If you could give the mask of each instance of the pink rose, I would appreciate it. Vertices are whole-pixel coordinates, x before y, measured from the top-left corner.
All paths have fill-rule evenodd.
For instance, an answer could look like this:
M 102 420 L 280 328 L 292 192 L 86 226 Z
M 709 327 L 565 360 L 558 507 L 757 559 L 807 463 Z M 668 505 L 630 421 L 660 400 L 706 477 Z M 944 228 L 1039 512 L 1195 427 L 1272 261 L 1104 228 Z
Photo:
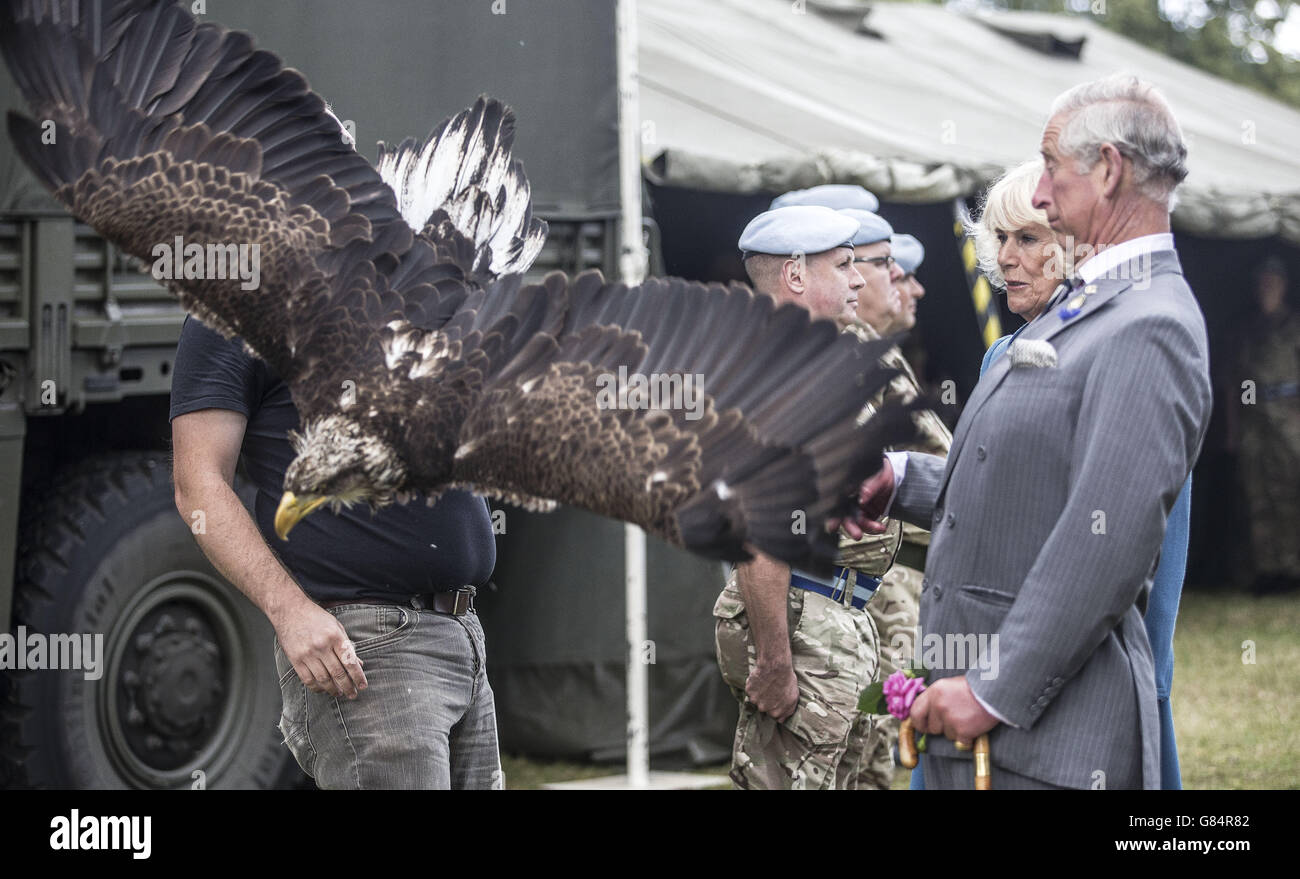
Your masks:
M 920 693 L 926 689 L 925 681 L 919 677 L 909 677 L 902 671 L 897 671 L 886 680 L 883 685 L 883 692 L 886 698 L 887 707 L 890 714 L 900 719 L 906 719 L 909 715 L 912 704 Z

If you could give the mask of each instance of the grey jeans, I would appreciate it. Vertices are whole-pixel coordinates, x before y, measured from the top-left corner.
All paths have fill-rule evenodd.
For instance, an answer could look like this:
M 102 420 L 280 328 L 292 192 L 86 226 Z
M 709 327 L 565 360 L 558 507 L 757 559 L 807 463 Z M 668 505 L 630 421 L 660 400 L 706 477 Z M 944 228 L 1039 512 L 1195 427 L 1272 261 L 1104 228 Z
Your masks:
M 283 703 L 280 731 L 298 764 L 323 789 L 500 789 L 505 785 L 500 765 L 493 693 L 486 677 L 483 630 L 474 611 L 458 617 L 402 606 L 358 603 L 327 609 L 343 626 L 363 663 L 368 685 L 354 701 L 308 691 L 276 641 L 275 654 Z

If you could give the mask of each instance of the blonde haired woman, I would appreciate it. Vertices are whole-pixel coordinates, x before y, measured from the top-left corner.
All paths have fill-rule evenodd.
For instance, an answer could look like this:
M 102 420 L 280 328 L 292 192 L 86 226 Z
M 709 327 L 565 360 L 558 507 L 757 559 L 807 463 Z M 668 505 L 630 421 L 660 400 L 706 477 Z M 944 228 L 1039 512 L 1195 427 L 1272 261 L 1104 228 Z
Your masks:
M 1032 207 L 1032 195 L 1043 172 L 1042 159 L 1034 159 L 1010 170 L 991 186 L 985 198 L 979 221 L 967 223 L 967 231 L 974 238 L 978 263 L 992 286 L 1005 291 L 1009 309 L 1029 322 L 1039 316 L 1066 275 L 1064 252 L 1043 211 Z M 1011 337 L 1005 337 L 990 347 L 991 357 L 986 355 L 984 367 L 1001 353 Z

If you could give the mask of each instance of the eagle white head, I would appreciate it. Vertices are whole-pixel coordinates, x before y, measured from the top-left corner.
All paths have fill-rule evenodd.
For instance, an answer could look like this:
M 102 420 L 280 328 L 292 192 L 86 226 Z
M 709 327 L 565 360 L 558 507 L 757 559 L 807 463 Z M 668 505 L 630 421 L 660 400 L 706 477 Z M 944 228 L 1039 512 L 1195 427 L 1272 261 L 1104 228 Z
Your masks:
M 287 540 L 289 531 L 304 517 L 327 502 L 336 512 L 342 507 L 364 502 L 373 509 L 406 498 L 403 490 L 409 472 L 394 448 L 354 419 L 342 414 L 331 414 L 306 425 L 301 432 L 290 435 L 296 456 L 287 469 L 284 484 L 285 490 L 275 516 L 275 531 L 282 540 Z

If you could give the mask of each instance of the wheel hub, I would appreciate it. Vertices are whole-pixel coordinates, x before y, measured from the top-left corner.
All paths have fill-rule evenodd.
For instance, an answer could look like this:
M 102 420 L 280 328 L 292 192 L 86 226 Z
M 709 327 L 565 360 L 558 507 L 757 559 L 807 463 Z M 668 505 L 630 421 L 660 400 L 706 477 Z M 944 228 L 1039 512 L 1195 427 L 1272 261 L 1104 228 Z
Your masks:
M 230 649 L 241 640 L 232 616 L 206 584 L 175 575 L 142 590 L 139 602 L 120 619 L 112 639 L 119 645 L 107 674 L 114 683 L 108 732 L 121 765 L 146 786 L 158 786 L 161 776 L 180 780 L 191 766 L 207 763 L 211 749 L 228 736 L 232 709 L 229 697 Z
M 203 625 L 195 618 L 187 619 L 185 631 L 174 631 L 174 622 L 169 615 L 164 615 L 155 626 L 152 633 L 137 636 L 137 652 L 147 643 L 137 697 L 142 701 L 148 724 L 169 736 L 192 737 L 210 723 L 213 709 L 219 707 L 222 690 L 219 649 L 216 643 L 202 632 Z

